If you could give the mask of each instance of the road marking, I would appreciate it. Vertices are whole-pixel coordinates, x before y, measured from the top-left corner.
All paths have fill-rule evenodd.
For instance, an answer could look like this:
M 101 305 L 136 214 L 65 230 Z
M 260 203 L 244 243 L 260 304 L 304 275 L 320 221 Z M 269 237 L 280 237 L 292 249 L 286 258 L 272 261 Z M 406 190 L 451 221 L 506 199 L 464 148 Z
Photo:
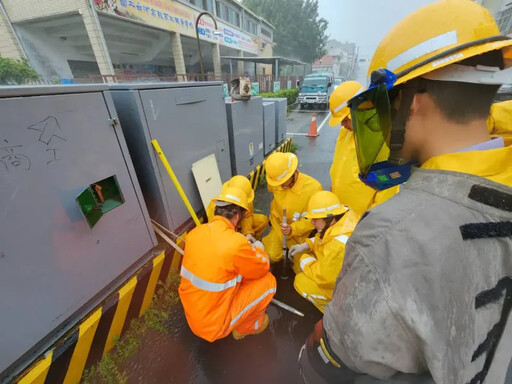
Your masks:
M 308 134 L 306 133 L 286 133 L 287 135 L 294 136 L 305 136 Z
M 329 111 L 328 109 L 324 110 L 320 109 L 316 110 L 314 109 L 312 110 L 292 110 L 289 112 L 294 113 L 306 113 L 310 114 L 315 113 L 327 113 Z
M 321 130 L 329 118 L 330 118 L 331 114 L 330 111 L 328 114 L 322 122 L 320 126 L 319 127 L 317 132 L 320 133 Z

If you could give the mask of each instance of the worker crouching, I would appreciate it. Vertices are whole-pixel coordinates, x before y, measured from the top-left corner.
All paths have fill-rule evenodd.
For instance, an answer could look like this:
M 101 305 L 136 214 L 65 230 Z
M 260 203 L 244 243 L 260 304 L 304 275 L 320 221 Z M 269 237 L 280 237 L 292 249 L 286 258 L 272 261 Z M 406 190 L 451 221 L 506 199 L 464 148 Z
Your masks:
M 241 339 L 247 335 L 260 333 L 268 326 L 268 317 L 265 312 L 276 291 L 276 280 L 269 271 L 269 260 L 261 242 L 250 243 L 247 238 L 235 230 L 242 219 L 248 207 L 247 196 L 240 188 L 225 187 L 215 199 L 215 215 L 209 223 L 201 225 L 190 232 L 187 237 L 181 272 L 181 281 L 179 293 L 188 323 L 193 333 L 210 342 L 226 337 L 232 332 L 234 339 Z
M 298 171 L 298 157 L 291 153 L 278 153 L 271 154 L 265 164 L 268 189 L 274 197 L 270 207 L 270 218 L 271 228 L 269 234 L 262 240 L 269 255 L 271 262 L 276 262 L 281 260 L 283 256 L 282 248 L 283 244 L 283 236 L 286 236 L 287 246 L 289 248 L 294 245 L 303 243 L 314 229 L 310 219 L 306 219 L 307 204 L 313 194 L 322 190 L 321 184 L 313 178 Z M 286 209 L 286 224 L 283 224 L 283 209 Z M 296 259 L 301 255 L 295 254 Z
M 297 274 L 294 281 L 294 286 L 298 293 L 311 302 L 323 313 L 327 304 L 331 299 L 337 277 L 342 267 L 345 249 L 345 245 L 353 231 L 358 221 L 359 215 L 340 204 L 339 199 L 330 191 L 321 191 L 313 195 L 309 202 L 307 216 L 312 222 L 317 231 L 315 238 L 307 239 L 305 243 L 292 246 L 289 253 L 292 258 L 294 254 L 306 251 L 300 258 L 300 262 L 294 265 L 294 269 Z
M 225 187 L 234 187 L 239 188 L 245 192 L 248 198 L 248 209 L 246 210 L 238 228 L 242 234 L 252 240 L 261 240 L 262 234 L 268 226 L 268 219 L 266 215 L 260 214 L 254 212 L 254 190 L 252 189 L 250 181 L 245 176 L 239 175 L 235 175 L 222 186 Z M 213 200 L 208 206 L 206 211 L 209 222 L 213 219 L 216 205 Z

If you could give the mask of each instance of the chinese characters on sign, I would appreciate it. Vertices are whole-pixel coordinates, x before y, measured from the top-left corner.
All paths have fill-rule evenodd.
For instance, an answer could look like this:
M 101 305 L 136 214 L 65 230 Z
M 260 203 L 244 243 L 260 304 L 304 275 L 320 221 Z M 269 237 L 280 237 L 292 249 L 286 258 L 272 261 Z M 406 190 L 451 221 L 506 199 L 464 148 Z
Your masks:
M 195 37 L 195 22 L 200 12 L 171 0 L 94 0 L 97 11 L 133 20 L 157 27 L 180 33 L 191 37 Z M 237 49 L 243 50 L 254 54 L 258 54 L 258 39 L 255 37 L 240 31 L 225 24 L 219 21 L 218 24 L 219 35 L 217 36 L 213 33 L 215 29 L 213 22 L 207 18 L 201 18 L 199 21 L 198 32 L 202 39 L 217 42 L 222 45 Z

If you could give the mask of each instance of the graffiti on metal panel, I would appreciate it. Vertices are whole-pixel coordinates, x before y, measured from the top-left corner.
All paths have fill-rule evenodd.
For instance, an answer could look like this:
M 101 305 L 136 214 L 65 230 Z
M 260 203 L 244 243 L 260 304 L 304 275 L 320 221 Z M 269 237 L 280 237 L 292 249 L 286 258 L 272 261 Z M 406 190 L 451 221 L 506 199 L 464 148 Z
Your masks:
M 31 161 L 23 152 L 23 145 L 13 145 L 6 140 L 1 143 L 0 152 L 0 163 L 5 167 L 6 171 L 30 170 L 31 166 Z
M 38 132 L 37 143 L 43 144 L 46 146 L 45 151 L 47 153 L 46 158 L 46 164 L 48 165 L 62 159 L 58 157 L 58 152 L 61 151 L 61 147 L 67 140 L 64 135 L 64 133 L 56 117 L 50 116 L 49 117 L 30 126 L 26 129 L 33 131 Z

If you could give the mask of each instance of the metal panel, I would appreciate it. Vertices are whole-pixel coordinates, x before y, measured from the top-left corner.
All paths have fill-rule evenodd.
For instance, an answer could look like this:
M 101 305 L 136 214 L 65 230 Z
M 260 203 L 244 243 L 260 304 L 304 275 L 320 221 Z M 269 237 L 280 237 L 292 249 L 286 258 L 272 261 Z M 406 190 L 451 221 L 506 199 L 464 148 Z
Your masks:
M 221 191 L 222 187 L 222 183 L 216 159 L 214 153 L 202 159 L 192 165 L 192 169 L 197 186 L 199 190 L 202 202 L 205 209 L 207 208 L 211 200 L 217 196 Z
M 287 107 L 287 98 L 266 98 L 262 101 L 267 102 L 274 102 L 276 105 L 276 146 L 283 142 L 286 138 L 287 128 L 286 129 Z
M 264 122 L 264 155 L 266 155 L 272 151 L 275 147 L 276 143 L 276 116 L 275 118 L 276 110 L 276 104 L 272 102 L 263 102 Z
M 110 89 L 115 90 L 134 90 L 153 89 L 186 88 L 202 88 L 206 86 L 223 86 L 224 83 L 220 81 L 196 82 L 191 81 L 189 82 L 165 82 L 143 83 L 136 83 L 114 84 L 109 86 Z
M 261 97 L 254 97 L 247 101 L 227 101 L 226 104 L 228 118 L 229 138 L 231 153 L 231 160 L 233 174 L 243 175 L 247 175 L 259 164 L 263 161 L 264 154 L 263 137 L 263 105 Z
M 88 85 L 52 85 L 30 86 L 0 86 L 0 98 L 6 98 L 19 96 L 46 95 L 70 94 L 92 92 L 104 91 L 108 89 L 108 86 L 103 84 L 92 84 Z
M 229 143 L 222 85 L 218 83 L 202 83 L 194 86 L 182 86 L 178 84 L 169 84 L 167 88 L 152 87 L 142 84 L 140 90 L 132 90 L 138 86 L 132 85 L 124 90 L 122 86 L 112 87 L 112 92 L 129 148 L 147 205 L 151 217 L 171 229 L 176 229 L 187 221 L 190 216 L 166 171 L 154 152 L 150 140 L 157 139 L 196 213 L 203 208 L 199 192 L 195 182 L 191 168 L 193 163 L 213 153 L 217 160 L 222 182 L 227 181 L 231 176 Z
M 0 346 L 0 373 L 36 344 L 48 339 L 48 335 L 66 327 L 75 318 L 92 307 L 109 285 L 137 263 L 157 243 L 154 235 L 149 229 L 150 223 L 138 195 L 137 181 L 131 172 L 132 168 L 119 128 L 110 124 L 111 115 L 108 105 L 112 101 L 101 92 L 77 94 L 16 97 L 0 99 L 0 247 Z M 115 175 L 125 203 L 103 215 L 96 225 L 90 229 L 74 199 L 89 185 Z

